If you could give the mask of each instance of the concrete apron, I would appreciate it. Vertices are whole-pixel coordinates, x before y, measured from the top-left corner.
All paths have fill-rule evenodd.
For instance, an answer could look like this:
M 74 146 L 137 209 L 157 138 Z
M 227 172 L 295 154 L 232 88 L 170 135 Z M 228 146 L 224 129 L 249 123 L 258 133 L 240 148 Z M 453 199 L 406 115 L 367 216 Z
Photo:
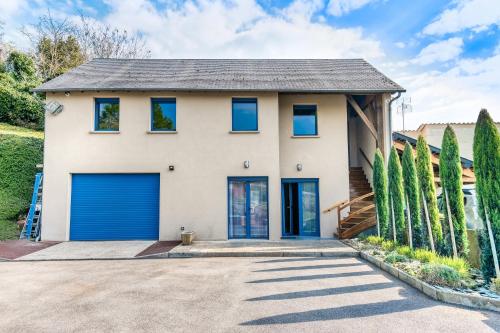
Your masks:
M 345 245 L 341 242 L 337 240 L 293 240 L 271 241 L 263 241 L 257 240 L 253 241 L 245 240 L 232 240 L 230 241 L 195 241 L 192 245 L 186 246 L 180 245 L 168 252 L 168 257 L 172 258 L 193 257 L 282 257 L 286 256 L 301 257 L 359 257 L 359 251 Z
M 209 257 L 282 257 L 286 256 L 301 257 L 359 257 L 359 251 L 345 245 L 337 240 L 298 240 L 264 241 L 232 240 L 230 241 L 196 241 L 191 245 L 187 246 L 179 245 L 167 252 L 144 256 L 139 258 L 170 258 Z M 137 255 L 155 243 L 154 241 L 107 241 L 75 242 L 64 242 L 42 250 L 15 259 L 19 261 L 69 260 L 103 260 L 138 259 Z

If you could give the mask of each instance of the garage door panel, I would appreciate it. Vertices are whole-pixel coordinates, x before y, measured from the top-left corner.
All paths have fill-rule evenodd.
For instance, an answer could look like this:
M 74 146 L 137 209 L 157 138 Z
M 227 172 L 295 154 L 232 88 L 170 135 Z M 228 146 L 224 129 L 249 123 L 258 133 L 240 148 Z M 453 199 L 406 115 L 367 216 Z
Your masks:
M 159 174 L 73 174 L 72 179 L 70 240 L 109 240 L 158 239 L 159 229 Z

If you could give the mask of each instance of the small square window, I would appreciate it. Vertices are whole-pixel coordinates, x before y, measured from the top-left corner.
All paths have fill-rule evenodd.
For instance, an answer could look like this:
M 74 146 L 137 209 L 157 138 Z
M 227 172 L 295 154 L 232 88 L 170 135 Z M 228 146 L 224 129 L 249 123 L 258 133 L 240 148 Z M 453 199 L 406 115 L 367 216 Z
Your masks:
M 233 98 L 232 103 L 232 131 L 258 131 L 258 122 L 257 99 L 255 98 Z
M 119 131 L 119 98 L 96 98 L 95 101 L 95 131 Z
M 315 105 L 294 105 L 293 110 L 293 132 L 294 136 L 313 136 L 318 134 L 317 129 L 317 109 Z
M 176 98 L 153 98 L 151 105 L 152 105 L 151 112 L 151 131 L 176 131 Z

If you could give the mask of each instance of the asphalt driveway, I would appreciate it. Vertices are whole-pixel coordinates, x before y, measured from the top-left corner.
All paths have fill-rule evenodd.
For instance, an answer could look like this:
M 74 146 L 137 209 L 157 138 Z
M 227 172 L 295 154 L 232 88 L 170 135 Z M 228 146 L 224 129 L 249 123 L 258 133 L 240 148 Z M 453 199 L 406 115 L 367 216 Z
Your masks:
M 443 304 L 430 299 L 358 258 L 194 258 L 181 259 L 33 262 L 0 262 L 0 283 L 1 287 L 0 306 L 0 332 L 134 331 L 181 332 L 454 332 L 500 332 L 500 315 L 492 312 L 471 310 Z

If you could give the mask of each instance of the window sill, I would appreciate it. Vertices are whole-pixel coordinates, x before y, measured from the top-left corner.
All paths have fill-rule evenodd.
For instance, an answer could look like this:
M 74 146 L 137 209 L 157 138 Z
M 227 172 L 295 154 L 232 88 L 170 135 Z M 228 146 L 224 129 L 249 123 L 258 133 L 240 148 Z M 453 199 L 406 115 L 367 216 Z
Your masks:
M 120 134 L 120 131 L 107 131 L 103 130 L 101 131 L 97 131 L 93 130 L 95 131 L 89 131 L 90 134 Z
M 320 136 L 318 135 L 292 135 L 291 138 L 293 139 L 310 138 L 320 138 Z
M 150 130 L 145 133 L 150 134 L 177 134 L 177 131 L 170 131 L 154 130 Z
M 229 134 L 258 134 L 261 132 L 258 130 L 254 130 L 256 131 L 229 131 Z

